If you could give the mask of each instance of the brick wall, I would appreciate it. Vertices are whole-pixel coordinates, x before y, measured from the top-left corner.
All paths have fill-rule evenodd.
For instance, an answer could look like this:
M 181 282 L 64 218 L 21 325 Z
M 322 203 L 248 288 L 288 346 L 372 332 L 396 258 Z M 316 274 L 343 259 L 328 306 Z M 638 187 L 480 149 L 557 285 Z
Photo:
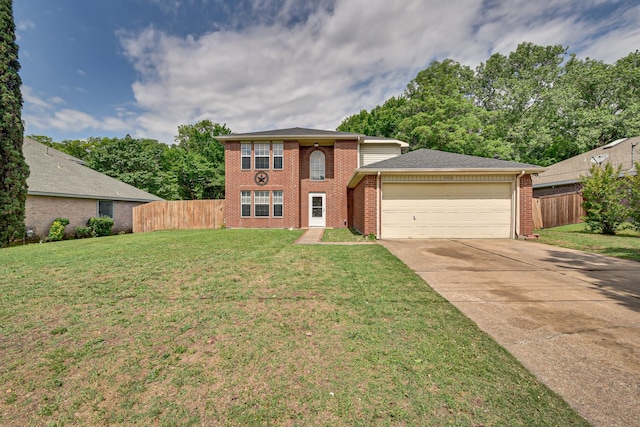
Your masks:
M 309 224 L 309 193 L 324 193 L 326 197 L 326 226 L 332 228 L 347 227 L 348 220 L 347 184 L 357 166 L 357 141 L 331 141 L 333 145 L 307 146 L 300 146 L 297 141 L 284 141 L 284 170 L 268 170 L 269 180 L 267 185 L 257 186 L 254 181 L 256 170 L 241 170 L 241 142 L 226 142 L 225 147 L 225 165 L 226 171 L 225 190 L 226 208 L 225 223 L 227 227 L 250 228 L 306 228 Z M 281 189 L 284 193 L 284 218 L 242 218 L 240 199 L 242 190 L 250 191 L 263 190 L 272 191 Z M 309 180 L 309 160 L 311 153 L 316 150 L 321 150 L 325 155 L 325 181 Z
M 65 228 L 66 235 L 72 235 L 76 226 L 86 227 L 89 219 L 97 216 L 97 199 L 83 199 L 62 197 L 36 196 L 28 195 L 25 206 L 25 226 L 34 230 L 34 236 L 44 237 L 48 235 L 49 229 L 55 218 L 62 217 L 69 219 L 71 223 Z M 132 209 L 144 203 L 134 202 L 114 201 L 114 223 L 113 232 L 123 231 L 132 232 Z
M 520 231 L 520 235 L 526 236 L 532 234 L 534 227 L 533 223 L 532 188 L 532 180 L 530 174 L 525 174 L 520 179 Z
M 225 196 L 226 202 L 225 225 L 232 228 L 300 228 L 299 205 L 300 201 L 299 184 L 299 147 L 297 141 L 284 141 L 284 147 L 283 170 L 265 170 L 269 177 L 268 184 L 259 187 L 254 180 L 257 170 L 253 169 L 254 164 L 252 159 L 252 169 L 246 170 L 241 170 L 241 142 L 226 142 L 225 147 Z M 270 217 L 258 218 L 253 217 L 254 207 L 252 203 L 252 217 L 241 218 L 241 191 L 261 191 L 259 190 L 269 191 L 280 190 L 284 192 L 283 218 L 274 218 Z M 273 167 L 272 160 L 270 166 Z
M 537 198 L 540 197 L 554 195 L 578 193 L 581 189 L 581 183 L 574 183 L 572 184 L 560 185 L 551 187 L 537 188 L 533 189 L 533 197 Z
M 377 206 L 376 199 L 377 195 L 376 186 L 376 175 L 366 175 L 353 190 L 353 217 L 352 221 L 353 227 L 365 236 L 377 233 L 376 220 L 377 222 Z

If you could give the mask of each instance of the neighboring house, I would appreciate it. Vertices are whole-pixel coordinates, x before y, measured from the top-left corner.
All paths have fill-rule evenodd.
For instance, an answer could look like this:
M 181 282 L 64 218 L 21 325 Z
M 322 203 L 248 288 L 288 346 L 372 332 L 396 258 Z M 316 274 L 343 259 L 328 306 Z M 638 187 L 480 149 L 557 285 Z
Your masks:
M 615 168 L 621 165 L 621 173 L 634 173 L 634 163 L 640 162 L 640 137 L 621 139 L 565 160 L 548 167 L 545 171 L 533 177 L 533 196 L 536 197 L 575 193 L 581 190 L 580 180 L 581 176 L 588 176 L 591 166 L 595 164 L 601 165 L 610 164 Z
M 28 188 L 25 224 L 28 230 L 32 230 L 35 236 L 46 236 L 54 219 L 60 217 L 68 218 L 70 222 L 66 229 L 68 234 L 77 226 L 86 226 L 89 219 L 93 217 L 108 216 L 114 219 L 114 232 L 132 230 L 132 208 L 142 204 L 163 199 L 91 169 L 81 160 L 47 146 L 29 138 L 24 138 L 23 153 L 30 170 L 30 175 L 27 181 Z
M 531 197 L 531 174 L 541 172 L 545 169 L 532 165 L 422 149 L 402 155 L 408 144 L 395 139 L 367 137 L 361 134 L 297 128 L 252 133 L 217 136 L 225 145 L 226 187 L 226 227 L 262 228 L 353 227 L 365 235 L 374 235 L 378 238 L 424 238 L 441 237 L 464 238 L 510 238 L 529 235 L 533 232 Z

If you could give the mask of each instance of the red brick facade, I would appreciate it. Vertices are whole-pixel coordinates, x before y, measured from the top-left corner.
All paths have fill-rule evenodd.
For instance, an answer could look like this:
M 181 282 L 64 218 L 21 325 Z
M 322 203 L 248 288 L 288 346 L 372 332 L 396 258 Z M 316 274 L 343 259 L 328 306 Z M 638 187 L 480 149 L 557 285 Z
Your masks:
M 226 141 L 225 148 L 226 185 L 225 190 L 226 207 L 225 226 L 233 228 L 307 228 L 309 224 L 309 193 L 320 193 L 325 195 L 326 212 L 326 227 L 333 228 L 347 227 L 349 220 L 347 197 L 347 184 L 357 166 L 358 156 L 358 141 L 354 139 L 345 141 L 321 141 L 317 148 L 311 142 L 301 143 L 297 141 L 284 141 L 283 170 L 273 169 L 273 144 L 268 141 L 255 141 L 259 143 L 269 143 L 271 148 L 269 169 L 256 169 L 255 164 L 253 142 L 252 149 L 251 168 L 245 170 L 241 169 L 241 143 L 250 141 Z M 323 180 L 311 180 L 310 175 L 310 156 L 315 151 L 321 151 L 325 157 L 325 174 Z M 270 199 L 270 211 L 268 216 L 260 217 L 255 215 L 254 197 L 256 191 L 268 191 Z M 283 191 L 283 217 L 274 217 L 273 212 L 273 191 Z M 248 191 L 251 195 L 251 214 L 245 217 L 241 216 L 241 191 Z M 263 185 L 256 184 L 256 174 L 264 172 L 268 177 L 268 182 Z
M 520 205 L 519 213 L 520 217 L 520 236 L 527 236 L 532 234 L 534 228 L 532 212 L 532 180 L 530 174 L 525 174 L 520 179 L 520 200 L 518 201 Z
M 263 133 L 250 135 L 258 139 L 253 141 L 225 136 L 226 198 L 225 226 L 232 228 L 308 228 L 310 224 L 310 194 L 320 194 L 325 200 L 324 224 L 311 224 L 311 226 L 323 226 L 330 228 L 352 227 L 364 235 L 379 235 L 380 205 L 378 186 L 378 177 L 376 173 L 365 174 L 360 180 L 354 174 L 358 167 L 359 145 L 358 138 L 330 139 L 321 136 L 315 137 L 304 136 L 299 139 L 277 139 L 270 142 Z M 532 204 L 532 182 L 529 173 L 520 177 L 519 200 L 519 223 L 520 235 L 530 235 L 533 231 Z M 311 179 L 311 159 L 318 151 L 324 154 L 324 173 L 321 179 Z M 269 148 L 269 168 L 256 168 L 256 155 L 265 145 L 259 146 L 255 144 L 266 144 Z M 274 144 L 283 145 L 282 169 L 275 169 L 274 158 Z M 277 214 L 280 204 L 274 203 L 281 191 L 283 198 L 281 217 Z M 265 152 L 259 154 L 260 161 L 266 161 Z M 348 188 L 352 177 L 354 188 Z M 243 170 L 243 143 L 245 153 Z
M 353 190 L 353 227 L 365 236 L 372 234 L 377 235 L 377 213 L 378 205 L 376 202 L 377 196 L 376 185 L 377 179 L 376 175 L 368 175 L 363 178 Z

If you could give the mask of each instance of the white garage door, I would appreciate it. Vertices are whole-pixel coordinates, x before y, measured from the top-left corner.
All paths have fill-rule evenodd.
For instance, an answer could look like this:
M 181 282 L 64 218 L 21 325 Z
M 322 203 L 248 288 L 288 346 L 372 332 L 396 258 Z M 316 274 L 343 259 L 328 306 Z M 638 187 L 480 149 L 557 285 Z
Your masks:
M 512 206 L 511 183 L 499 182 L 501 183 L 429 183 L 404 184 L 396 183 L 385 183 L 382 187 L 382 238 L 511 238 Z

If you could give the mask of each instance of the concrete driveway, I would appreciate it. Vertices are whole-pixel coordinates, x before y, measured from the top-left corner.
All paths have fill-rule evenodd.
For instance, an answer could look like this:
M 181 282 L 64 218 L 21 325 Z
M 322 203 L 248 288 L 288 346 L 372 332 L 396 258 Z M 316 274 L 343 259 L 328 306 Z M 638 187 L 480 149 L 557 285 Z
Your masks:
M 504 347 L 540 380 L 556 392 L 594 426 L 640 426 L 640 263 L 554 247 L 530 241 L 506 240 L 435 240 L 381 240 L 383 245 L 415 271 L 434 289 L 453 304 Z

